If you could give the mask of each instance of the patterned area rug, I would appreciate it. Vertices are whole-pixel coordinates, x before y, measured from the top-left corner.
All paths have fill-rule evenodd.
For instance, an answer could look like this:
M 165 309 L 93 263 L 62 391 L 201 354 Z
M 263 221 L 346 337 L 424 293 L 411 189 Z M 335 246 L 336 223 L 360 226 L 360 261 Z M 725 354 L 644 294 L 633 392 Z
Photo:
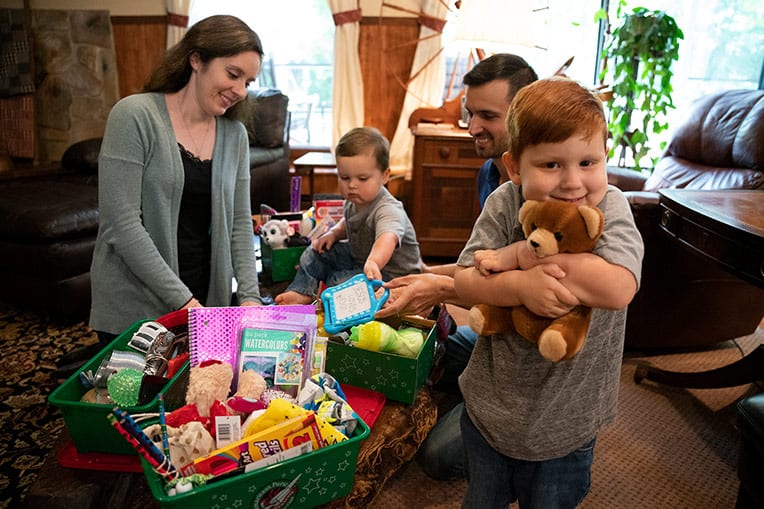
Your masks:
M 28 487 L 34 480 L 46 456 L 59 436 L 64 425 L 59 410 L 48 404 L 47 397 L 59 384 L 54 374 L 59 361 L 65 353 L 98 342 L 95 333 L 83 323 L 64 325 L 52 322 L 36 314 L 20 311 L 0 303 L 0 377 L 2 381 L 0 402 L 0 508 L 18 507 Z

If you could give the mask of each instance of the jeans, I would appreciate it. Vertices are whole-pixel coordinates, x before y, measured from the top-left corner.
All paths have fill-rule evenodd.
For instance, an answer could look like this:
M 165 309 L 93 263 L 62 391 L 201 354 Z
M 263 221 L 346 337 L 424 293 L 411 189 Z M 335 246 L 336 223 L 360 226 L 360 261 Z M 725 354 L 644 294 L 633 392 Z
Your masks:
M 353 267 L 353 262 L 348 243 L 336 243 L 328 250 L 323 253 L 319 253 L 310 246 L 303 251 L 299 261 L 299 265 L 294 278 L 285 291 L 293 291 L 308 296 L 317 297 L 320 282 L 325 281 L 328 287 L 343 281 L 362 271 L 362 267 Z M 349 270 L 342 270 L 349 273 L 343 279 L 338 280 L 334 277 L 330 285 L 329 276 L 340 276 L 338 267 L 353 268 Z
M 532 461 L 518 460 L 502 455 L 491 447 L 471 421 L 465 410 L 461 418 L 462 438 L 465 446 L 468 486 L 461 507 L 467 509 L 473 508 L 486 509 L 498 508 L 505 509 L 510 503 L 518 501 L 520 509 L 572 509 L 582 502 L 589 491 L 591 482 L 591 468 L 596 438 L 575 451 L 563 457 L 544 461 Z
M 299 267 L 293 280 L 285 290 L 295 292 L 317 298 L 319 286 L 322 281 L 329 287 L 339 284 L 358 274 L 363 273 L 363 264 L 356 263 L 352 258 L 349 242 L 337 242 L 328 250 L 323 253 L 319 253 L 310 246 L 302 252 L 299 262 Z M 393 279 L 393 275 L 383 270 L 382 274 L 384 282 Z
M 465 478 L 464 450 L 461 437 L 460 420 L 463 409 L 463 403 L 459 403 L 450 411 L 438 420 L 419 449 L 416 459 L 421 469 L 430 477 L 437 480 L 449 480 Z M 451 392 L 459 392 L 457 378 L 466 367 L 478 336 L 468 326 L 459 326 L 455 333 L 449 336 L 444 362 L 444 371 L 442 379 L 438 384 L 438 388 Z

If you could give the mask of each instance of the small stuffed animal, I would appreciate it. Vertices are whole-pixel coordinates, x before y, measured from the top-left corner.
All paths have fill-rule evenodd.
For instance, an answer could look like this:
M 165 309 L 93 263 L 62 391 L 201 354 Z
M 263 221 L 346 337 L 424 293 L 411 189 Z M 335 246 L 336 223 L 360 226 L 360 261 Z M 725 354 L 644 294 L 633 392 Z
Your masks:
M 294 229 L 289 226 L 289 222 L 285 219 L 281 220 L 271 219 L 261 226 L 261 234 L 265 242 L 273 249 L 281 249 L 286 248 L 290 237 L 294 234 Z
M 305 246 L 310 244 L 310 240 L 303 236 L 292 227 L 286 219 L 279 220 L 275 219 L 271 219 L 260 227 L 260 233 L 266 243 L 273 249 L 282 249 L 288 247 Z
M 573 357 L 581 348 L 587 333 L 591 317 L 591 307 L 578 306 L 566 314 L 555 319 L 535 315 L 524 306 L 501 307 L 484 304 L 479 304 L 472 307 L 469 314 L 469 322 L 472 329 L 481 336 L 507 332 L 513 330 L 530 341 L 538 344 L 539 351 L 543 357 L 553 362 Z M 527 200 L 518 213 L 527 241 L 527 247 L 539 258 L 561 253 L 592 252 L 604 229 L 604 217 L 599 208 L 553 200 L 539 201 Z

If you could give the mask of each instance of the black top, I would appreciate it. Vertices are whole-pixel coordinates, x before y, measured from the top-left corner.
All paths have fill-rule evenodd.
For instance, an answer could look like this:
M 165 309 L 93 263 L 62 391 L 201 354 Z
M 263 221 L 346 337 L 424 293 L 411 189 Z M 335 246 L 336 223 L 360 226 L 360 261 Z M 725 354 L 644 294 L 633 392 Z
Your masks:
M 204 305 L 206 300 L 209 287 L 211 248 L 210 226 L 211 222 L 211 160 L 202 161 L 180 144 L 179 144 L 185 175 L 185 180 L 180 207 L 178 227 L 178 245 L 180 278 L 192 292 L 194 297 Z

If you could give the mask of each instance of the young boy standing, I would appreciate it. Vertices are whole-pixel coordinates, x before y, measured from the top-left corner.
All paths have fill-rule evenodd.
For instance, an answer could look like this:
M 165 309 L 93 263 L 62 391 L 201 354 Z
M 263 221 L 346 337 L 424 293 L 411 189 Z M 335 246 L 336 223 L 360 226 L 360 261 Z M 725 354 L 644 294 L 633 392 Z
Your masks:
M 401 203 L 384 187 L 389 180 L 389 142 L 376 128 L 363 127 L 350 130 L 339 140 L 335 152 L 340 193 L 345 200 L 342 220 L 313 242 L 312 249 L 306 249 L 300 259 L 299 269 L 293 281 L 284 292 L 275 298 L 278 305 L 311 303 L 317 296 L 319 284 L 323 280 L 327 286 L 336 285 L 362 272 L 370 279 L 390 280 L 394 277 L 420 272 L 420 252 L 414 229 Z
M 574 508 L 589 491 L 594 442 L 600 428 L 614 419 L 623 347 L 626 307 L 638 289 L 644 248 L 626 199 L 620 191 L 606 182 L 607 126 L 601 101 L 583 87 L 566 78 L 549 78 L 520 89 L 507 114 L 508 149 L 503 158 L 510 179 L 488 198 L 459 260 L 454 284 L 462 300 L 505 306 L 524 305 L 536 314 L 556 318 L 579 304 L 594 307 L 589 332 L 581 351 L 569 360 L 552 363 L 541 357 L 536 346 L 514 333 L 479 337 L 469 363 L 458 381 L 466 404 L 461 423 L 469 482 L 462 506 L 466 508 L 503 508 L 517 500 L 521 508 L 536 507 Z M 526 249 L 520 248 L 524 240 L 517 212 L 525 199 L 566 201 L 599 207 L 605 218 L 605 230 L 593 253 L 561 254 L 538 260 Z M 496 250 L 518 243 L 514 248 L 524 269 L 495 272 Z

